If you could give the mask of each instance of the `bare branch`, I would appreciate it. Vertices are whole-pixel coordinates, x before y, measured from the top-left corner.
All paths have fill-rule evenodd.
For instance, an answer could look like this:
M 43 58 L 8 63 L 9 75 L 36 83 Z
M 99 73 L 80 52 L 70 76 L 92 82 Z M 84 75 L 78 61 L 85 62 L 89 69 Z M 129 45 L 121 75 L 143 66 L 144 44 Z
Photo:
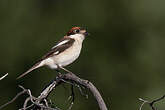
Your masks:
M 154 104 L 164 99 L 165 99 L 165 95 L 162 96 L 162 97 L 155 99 L 152 101 L 148 101 L 141 98 L 138 99 L 143 102 L 140 107 L 139 110 L 142 110 L 142 108 L 145 103 L 149 104 L 149 106 L 150 106 L 152 110 L 157 110 L 154 106 Z
M 34 97 L 29 89 L 26 89 L 22 86 L 18 86 L 23 89 L 22 92 L 18 93 L 12 100 L 5 104 L 1 106 L 0 105 L 0 109 L 13 102 L 21 95 L 26 93 L 29 96 L 25 99 L 24 103 L 23 108 L 19 110 L 25 110 L 29 109 L 34 110 L 59 110 L 59 108 L 53 108 L 49 107 L 49 102 L 48 104 L 47 98 L 52 91 L 58 86 L 63 83 L 66 83 L 71 84 L 71 89 L 72 95 L 71 93 L 72 99 L 70 107 L 69 105 L 69 110 L 72 108 L 74 101 L 74 93 L 73 86 L 75 86 L 79 88 L 81 94 L 83 94 L 82 89 L 81 91 L 81 86 L 82 86 L 89 89 L 90 90 L 97 101 L 98 104 L 100 108 L 100 110 L 107 110 L 107 108 L 99 92 L 93 84 L 87 80 L 82 79 L 76 76 L 76 75 L 72 73 L 69 73 L 65 74 L 59 74 L 54 81 L 53 81 L 42 91 L 38 97 Z M 28 102 L 32 103 L 28 106 Z
M 143 105 L 146 103 L 148 103 L 148 101 L 141 98 L 138 99 L 143 102 L 140 107 L 139 110 L 142 110 Z
M 8 73 L 7 73 L 1 77 L 0 76 L 0 80 L 4 79 L 7 75 L 8 77 Z
M 0 109 L 1 109 L 8 105 L 9 104 L 10 104 L 15 101 L 18 97 L 27 92 L 28 91 L 24 90 L 20 92 L 12 99 L 12 100 L 1 106 L 0 105 Z M 21 87 L 22 87 L 22 86 L 21 85 Z
M 52 90 L 56 88 L 56 86 L 61 85 L 59 84 L 64 83 L 68 82 L 72 84 L 75 83 L 79 85 L 81 85 L 89 89 L 92 93 L 97 101 L 100 108 L 100 110 L 107 110 L 107 108 L 104 101 L 103 100 L 99 92 L 93 84 L 87 80 L 81 79 L 74 74 L 72 73 L 69 73 L 65 74 L 60 74 L 57 76 L 55 81 L 54 81 L 50 84 L 43 90 L 38 98 L 40 100 L 38 100 L 39 102 L 42 101 L 42 100 L 47 98 L 48 96 L 52 91 Z
M 63 79 L 64 80 L 73 82 L 79 85 L 81 85 L 89 89 L 92 93 L 97 101 L 100 108 L 100 110 L 107 110 L 107 108 L 104 101 L 101 96 L 99 92 L 95 86 L 90 82 L 87 80 L 81 79 L 74 74 L 70 73 L 66 74 L 61 74 L 59 75 L 59 79 Z

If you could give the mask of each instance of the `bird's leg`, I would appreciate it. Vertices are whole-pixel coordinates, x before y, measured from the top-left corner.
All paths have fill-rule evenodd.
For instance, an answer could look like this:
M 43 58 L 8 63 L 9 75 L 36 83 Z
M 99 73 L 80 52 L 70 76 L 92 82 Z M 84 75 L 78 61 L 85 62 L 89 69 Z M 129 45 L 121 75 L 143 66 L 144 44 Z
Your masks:
M 70 73 L 74 74 L 72 72 L 63 67 L 58 65 L 58 69 L 59 68 L 69 73 Z
M 57 67 L 56 70 L 59 75 L 61 74 L 60 70 L 60 66 L 57 64 L 56 63 Z

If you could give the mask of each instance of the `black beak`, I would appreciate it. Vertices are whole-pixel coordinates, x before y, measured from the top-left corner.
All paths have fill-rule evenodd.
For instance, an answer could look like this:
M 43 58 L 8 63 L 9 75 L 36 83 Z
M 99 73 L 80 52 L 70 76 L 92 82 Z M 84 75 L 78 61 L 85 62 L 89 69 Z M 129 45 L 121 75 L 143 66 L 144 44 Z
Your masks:
M 85 32 L 84 35 L 86 36 L 91 35 L 87 32 Z

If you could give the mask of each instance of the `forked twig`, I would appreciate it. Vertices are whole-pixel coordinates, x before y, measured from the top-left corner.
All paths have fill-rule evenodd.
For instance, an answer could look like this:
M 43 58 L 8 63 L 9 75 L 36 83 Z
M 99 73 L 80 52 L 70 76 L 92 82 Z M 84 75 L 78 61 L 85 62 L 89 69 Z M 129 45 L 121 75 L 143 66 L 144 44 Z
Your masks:
M 147 103 L 148 105 L 149 103 L 149 107 L 150 106 L 152 110 L 157 110 L 155 106 L 154 108 L 154 104 L 164 99 L 165 99 L 165 95 L 162 96 L 162 97 L 155 99 L 152 101 L 148 101 L 141 98 L 138 99 L 143 102 L 140 107 L 139 110 L 142 110 L 143 105 Z
M 0 105 L 0 109 L 1 109 L 15 101 L 17 98 L 23 94 L 24 94 L 28 91 L 26 90 L 22 90 L 24 91 L 19 92 L 13 99 L 1 106 Z M 22 88 L 22 86 L 18 86 L 21 88 Z

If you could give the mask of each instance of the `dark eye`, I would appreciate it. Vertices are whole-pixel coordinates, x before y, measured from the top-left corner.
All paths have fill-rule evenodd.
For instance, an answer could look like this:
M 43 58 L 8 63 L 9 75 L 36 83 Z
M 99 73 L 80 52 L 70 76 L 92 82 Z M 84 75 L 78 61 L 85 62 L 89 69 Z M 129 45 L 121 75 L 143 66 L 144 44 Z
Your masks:
M 75 29 L 75 33 L 79 33 L 80 31 L 78 28 L 76 31 Z

